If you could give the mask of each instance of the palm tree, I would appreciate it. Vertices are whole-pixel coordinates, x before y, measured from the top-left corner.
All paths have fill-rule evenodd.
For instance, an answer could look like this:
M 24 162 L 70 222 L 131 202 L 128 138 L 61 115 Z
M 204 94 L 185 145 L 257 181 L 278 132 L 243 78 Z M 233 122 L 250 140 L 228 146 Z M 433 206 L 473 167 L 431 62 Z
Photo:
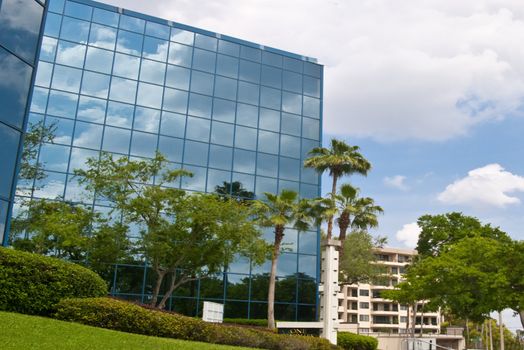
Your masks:
M 378 222 L 377 215 L 383 213 L 382 207 L 376 205 L 373 199 L 369 197 L 359 197 L 359 188 L 354 187 L 349 184 L 343 184 L 340 189 L 340 193 L 335 196 L 336 203 L 340 214 L 337 220 L 337 223 L 339 227 L 339 240 L 343 243 L 346 237 L 347 229 L 351 227 L 357 229 L 366 230 L 369 228 L 378 226 Z
M 371 168 L 371 164 L 359 152 L 359 146 L 351 146 L 342 141 L 335 139 L 331 139 L 331 148 L 317 147 L 312 149 L 309 153 L 310 157 L 304 161 L 304 166 L 314 169 L 321 174 L 329 169 L 329 174 L 333 179 L 332 183 L 331 198 L 334 201 L 337 189 L 337 182 L 339 178 L 345 175 L 350 175 L 356 173 L 366 175 Z M 328 217 L 327 239 L 331 239 L 332 235 L 333 221 L 333 216 Z
M 285 232 L 285 227 L 291 225 L 299 231 L 303 231 L 309 228 L 311 220 L 310 207 L 309 200 L 303 199 L 299 200 L 297 192 L 289 190 L 282 190 L 280 195 L 265 193 L 266 201 L 255 201 L 254 206 L 258 211 L 259 215 L 258 220 L 260 226 L 265 227 L 274 227 L 274 235 L 273 249 L 271 259 L 271 267 L 268 294 L 268 329 L 275 329 L 274 305 L 276 276 L 278 260 L 281 252 L 281 245 Z

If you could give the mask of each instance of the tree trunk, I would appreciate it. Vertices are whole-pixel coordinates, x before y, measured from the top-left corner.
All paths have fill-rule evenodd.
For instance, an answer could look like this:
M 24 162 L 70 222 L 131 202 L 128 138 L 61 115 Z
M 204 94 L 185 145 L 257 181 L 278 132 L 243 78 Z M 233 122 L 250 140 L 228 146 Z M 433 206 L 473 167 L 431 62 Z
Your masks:
M 156 305 L 159 293 L 163 279 L 166 273 L 165 271 L 159 269 L 155 269 L 155 271 L 157 275 L 157 277 L 155 285 L 153 292 L 152 299 L 150 304 L 152 307 L 156 307 Z
M 522 326 L 524 329 L 524 310 L 518 310 L 518 314 L 519 314 Z
M 328 218 L 327 227 L 327 238 L 329 241 L 332 237 L 333 223 L 333 216 L 332 216 Z M 331 198 L 334 202 L 334 198 L 336 194 L 337 188 L 337 181 L 338 179 L 336 175 L 333 175 L 333 179 L 331 195 Z
M 466 349 L 469 345 L 470 339 L 469 324 L 467 316 L 465 321 L 466 331 Z
M 490 350 L 491 350 L 495 349 L 493 347 L 493 342 L 492 325 L 492 320 L 493 319 L 489 318 L 489 340 Z
M 347 212 L 342 212 L 338 220 L 339 228 L 340 232 L 339 236 L 339 240 L 343 243 L 346 237 L 347 230 L 349 226 L 350 222 L 349 217 L 349 213 Z
M 268 320 L 268 328 L 272 330 L 276 328 L 274 313 L 274 309 L 275 291 L 276 282 L 277 264 L 280 253 L 280 247 L 284 234 L 284 227 L 279 225 L 275 227 L 275 238 L 272 257 L 270 277 L 268 293 L 268 312 L 267 316 Z
M 414 340 L 415 337 L 416 323 L 416 316 L 418 309 L 418 304 L 419 303 L 415 302 L 412 308 L 412 327 L 411 336 Z M 413 343 L 414 345 L 414 342 Z
M 422 338 L 423 332 L 424 320 L 423 316 L 424 318 L 424 302 L 422 305 L 421 320 L 421 324 L 420 333 L 419 337 Z
M 504 350 L 504 328 L 502 320 L 502 316 L 501 312 L 503 311 L 499 311 L 499 323 L 500 341 L 500 350 Z
M 167 301 L 171 296 L 174 290 L 182 284 L 190 280 L 190 278 L 182 277 L 180 278 L 178 282 L 176 282 L 176 270 L 172 272 L 173 276 L 169 290 L 165 293 L 162 299 L 157 308 L 160 309 L 166 308 L 165 307 Z

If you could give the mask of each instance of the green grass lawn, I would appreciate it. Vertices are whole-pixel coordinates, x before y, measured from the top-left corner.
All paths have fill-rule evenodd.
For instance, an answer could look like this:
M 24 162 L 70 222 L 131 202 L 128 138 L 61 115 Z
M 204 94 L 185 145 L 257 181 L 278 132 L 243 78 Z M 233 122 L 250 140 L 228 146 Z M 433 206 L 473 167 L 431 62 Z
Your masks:
M 48 349 L 52 350 L 67 349 L 98 350 L 115 349 L 129 350 L 138 349 L 166 349 L 187 350 L 191 349 L 214 350 L 245 350 L 249 348 L 216 345 L 212 344 L 146 336 L 114 331 L 40 317 L 4 312 L 0 312 L 0 346 L 1 350 L 16 349 Z

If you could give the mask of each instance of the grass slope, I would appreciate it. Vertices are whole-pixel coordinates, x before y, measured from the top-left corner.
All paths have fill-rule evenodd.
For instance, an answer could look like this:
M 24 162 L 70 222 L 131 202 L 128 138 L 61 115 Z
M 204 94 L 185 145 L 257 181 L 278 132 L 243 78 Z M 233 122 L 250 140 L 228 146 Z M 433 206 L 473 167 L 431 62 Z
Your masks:
M 114 331 L 40 317 L 4 312 L 0 312 L 0 346 L 2 350 L 19 349 L 41 349 L 58 350 L 62 349 L 103 350 L 120 349 L 124 350 L 145 349 L 163 349 L 190 350 L 194 349 L 203 350 L 247 350 L 248 348 L 217 345 L 146 336 Z

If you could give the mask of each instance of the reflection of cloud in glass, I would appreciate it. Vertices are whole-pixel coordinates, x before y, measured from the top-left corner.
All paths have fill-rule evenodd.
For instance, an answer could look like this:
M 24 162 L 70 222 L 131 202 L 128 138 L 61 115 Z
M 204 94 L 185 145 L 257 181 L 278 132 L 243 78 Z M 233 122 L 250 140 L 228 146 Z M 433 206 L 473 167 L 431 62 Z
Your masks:
M 40 50 L 40 58 L 46 60 L 50 60 L 50 61 L 54 60 L 57 43 L 57 39 L 52 38 L 44 36 L 42 40 L 42 42 Z
M 56 58 L 56 63 L 82 68 L 83 66 L 86 49 L 86 45 L 75 44 L 63 41 L 59 41 Z
M 73 142 L 74 146 L 90 148 L 95 149 L 99 149 L 101 143 L 102 133 L 102 126 L 88 123 L 81 122 L 77 122 L 75 128 L 75 134 Z
M 103 26 L 96 24 L 92 24 L 90 37 L 89 39 L 90 45 L 108 49 L 114 50 L 116 38 L 116 30 L 108 27 Z
M 105 119 L 105 114 L 106 102 L 103 100 L 81 96 L 78 109 L 77 116 L 78 119 L 100 123 L 103 123 Z
M 135 113 L 134 125 L 133 128 L 139 130 L 148 132 L 157 133 L 159 128 L 160 116 L 160 111 L 152 109 L 147 108 L 137 107 Z
M 124 77 L 134 79 L 138 79 L 138 74 L 140 62 L 139 58 L 117 53 L 115 57 L 113 69 L 113 74 Z
M 98 158 L 99 152 L 97 151 L 88 150 L 76 148 L 73 148 L 71 154 L 70 166 L 69 171 L 71 172 L 75 169 L 84 169 L 86 168 L 85 164 L 88 158 L 94 157 Z

